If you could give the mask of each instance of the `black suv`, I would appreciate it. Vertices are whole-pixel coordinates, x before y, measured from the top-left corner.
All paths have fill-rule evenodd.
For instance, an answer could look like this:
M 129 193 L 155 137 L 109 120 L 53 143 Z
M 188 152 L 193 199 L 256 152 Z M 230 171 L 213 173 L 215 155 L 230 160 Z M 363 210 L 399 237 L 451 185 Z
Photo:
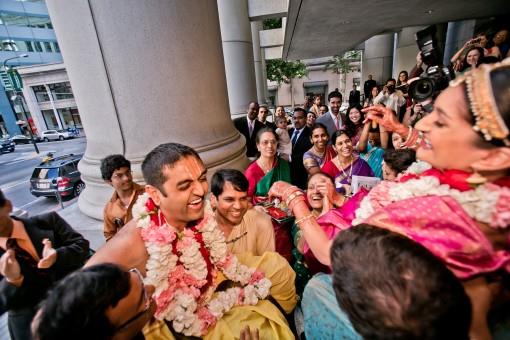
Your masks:
M 34 170 L 30 180 L 30 190 L 31 194 L 37 197 L 43 196 L 48 197 L 56 197 L 58 192 L 63 197 L 78 196 L 86 186 L 81 179 L 80 173 L 77 166 L 83 154 L 76 155 L 72 154 L 54 157 L 50 153 Z
M 15 150 L 15 143 L 11 140 L 7 138 L 0 138 L 0 153 L 7 152 L 14 152 Z

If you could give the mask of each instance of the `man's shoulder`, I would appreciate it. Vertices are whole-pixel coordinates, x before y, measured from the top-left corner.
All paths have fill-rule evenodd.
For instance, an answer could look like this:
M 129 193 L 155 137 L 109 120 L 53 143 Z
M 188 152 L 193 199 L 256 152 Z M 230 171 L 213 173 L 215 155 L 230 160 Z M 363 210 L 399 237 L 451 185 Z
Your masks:
M 267 226 L 268 224 L 272 229 L 272 226 L 271 219 L 269 215 L 254 208 L 250 208 L 245 214 L 243 218 L 247 223 L 255 225 L 259 228 L 263 228 Z
M 247 120 L 246 117 L 238 117 L 232 120 L 234 121 L 232 122 L 236 123 L 245 122 Z
M 317 119 L 316 122 L 323 123 L 331 119 L 329 111 L 327 112 Z

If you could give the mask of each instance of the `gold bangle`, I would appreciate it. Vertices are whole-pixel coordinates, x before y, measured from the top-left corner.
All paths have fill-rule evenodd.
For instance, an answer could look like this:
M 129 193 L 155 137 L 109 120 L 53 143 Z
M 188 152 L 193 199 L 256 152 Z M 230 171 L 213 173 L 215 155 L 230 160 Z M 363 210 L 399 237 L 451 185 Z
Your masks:
M 297 197 L 300 196 L 305 195 L 299 190 L 296 191 L 290 195 L 289 196 L 286 200 L 287 207 L 289 207 L 291 202 Z
M 311 213 L 309 213 L 309 214 L 301 218 L 295 222 L 298 227 L 300 227 L 300 223 L 301 223 L 306 220 L 314 217 L 315 216 Z
M 283 192 L 282 196 L 282 200 L 283 198 L 286 202 L 288 200 L 285 197 L 288 190 L 292 189 L 296 189 L 300 190 L 295 186 L 290 186 Z

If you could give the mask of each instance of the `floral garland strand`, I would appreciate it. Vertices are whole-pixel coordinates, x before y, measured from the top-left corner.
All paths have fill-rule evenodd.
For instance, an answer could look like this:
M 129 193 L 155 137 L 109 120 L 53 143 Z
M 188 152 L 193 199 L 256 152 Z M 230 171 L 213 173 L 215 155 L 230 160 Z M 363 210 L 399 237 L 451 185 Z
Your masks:
M 482 185 L 470 190 L 461 191 L 453 188 L 446 184 L 442 184 L 437 177 L 429 175 L 409 179 L 402 182 L 382 182 L 371 191 L 361 202 L 360 206 L 356 211 L 356 217 L 353 221 L 353 225 L 360 224 L 374 213 L 378 209 L 394 202 L 414 197 L 419 197 L 432 195 L 437 196 L 449 196 L 456 200 L 463 208 L 470 217 L 480 222 L 485 223 L 494 228 L 507 228 L 510 224 L 510 189 L 490 183 Z
M 133 208 L 133 216 L 137 221 L 137 226 L 142 229 L 141 234 L 147 248 L 149 258 L 146 265 L 147 276 L 144 282 L 155 286 L 154 298 L 157 304 L 156 319 L 171 321 L 174 330 L 187 336 L 202 336 L 228 311 L 235 306 L 246 305 L 254 305 L 269 295 L 271 283 L 262 273 L 238 263 L 237 257 L 229 253 L 223 233 L 219 230 L 209 205 L 206 206 L 204 217 L 197 226 L 187 229 L 180 233 L 169 225 L 148 195 L 145 194 L 139 197 Z M 213 282 L 218 270 L 222 271 L 227 279 L 240 283 L 243 287 L 235 287 L 216 293 L 212 299 L 207 300 L 208 293 L 213 294 Z

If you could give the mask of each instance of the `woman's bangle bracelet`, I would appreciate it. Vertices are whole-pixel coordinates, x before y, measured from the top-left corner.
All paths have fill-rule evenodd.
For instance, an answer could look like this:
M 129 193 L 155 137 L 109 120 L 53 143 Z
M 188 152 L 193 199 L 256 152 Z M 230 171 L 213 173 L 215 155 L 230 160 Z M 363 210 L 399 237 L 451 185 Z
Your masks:
M 299 190 L 298 190 L 290 194 L 286 200 L 287 207 L 288 206 L 289 206 L 293 199 L 294 199 L 299 196 L 304 196 L 303 192 Z
M 300 224 L 306 220 L 314 217 L 315 216 L 311 213 L 309 213 L 309 214 L 299 219 L 295 222 L 298 227 L 300 227 Z
M 292 201 L 291 200 L 287 206 L 290 210 L 291 211 L 293 211 L 294 207 L 300 202 L 302 202 L 306 205 L 304 196 L 298 195 Z
M 287 192 L 290 190 L 294 189 L 299 190 L 296 186 L 291 186 L 289 187 L 283 192 L 282 197 L 283 200 L 287 201 L 288 196 L 287 198 L 286 195 L 287 197 Z

